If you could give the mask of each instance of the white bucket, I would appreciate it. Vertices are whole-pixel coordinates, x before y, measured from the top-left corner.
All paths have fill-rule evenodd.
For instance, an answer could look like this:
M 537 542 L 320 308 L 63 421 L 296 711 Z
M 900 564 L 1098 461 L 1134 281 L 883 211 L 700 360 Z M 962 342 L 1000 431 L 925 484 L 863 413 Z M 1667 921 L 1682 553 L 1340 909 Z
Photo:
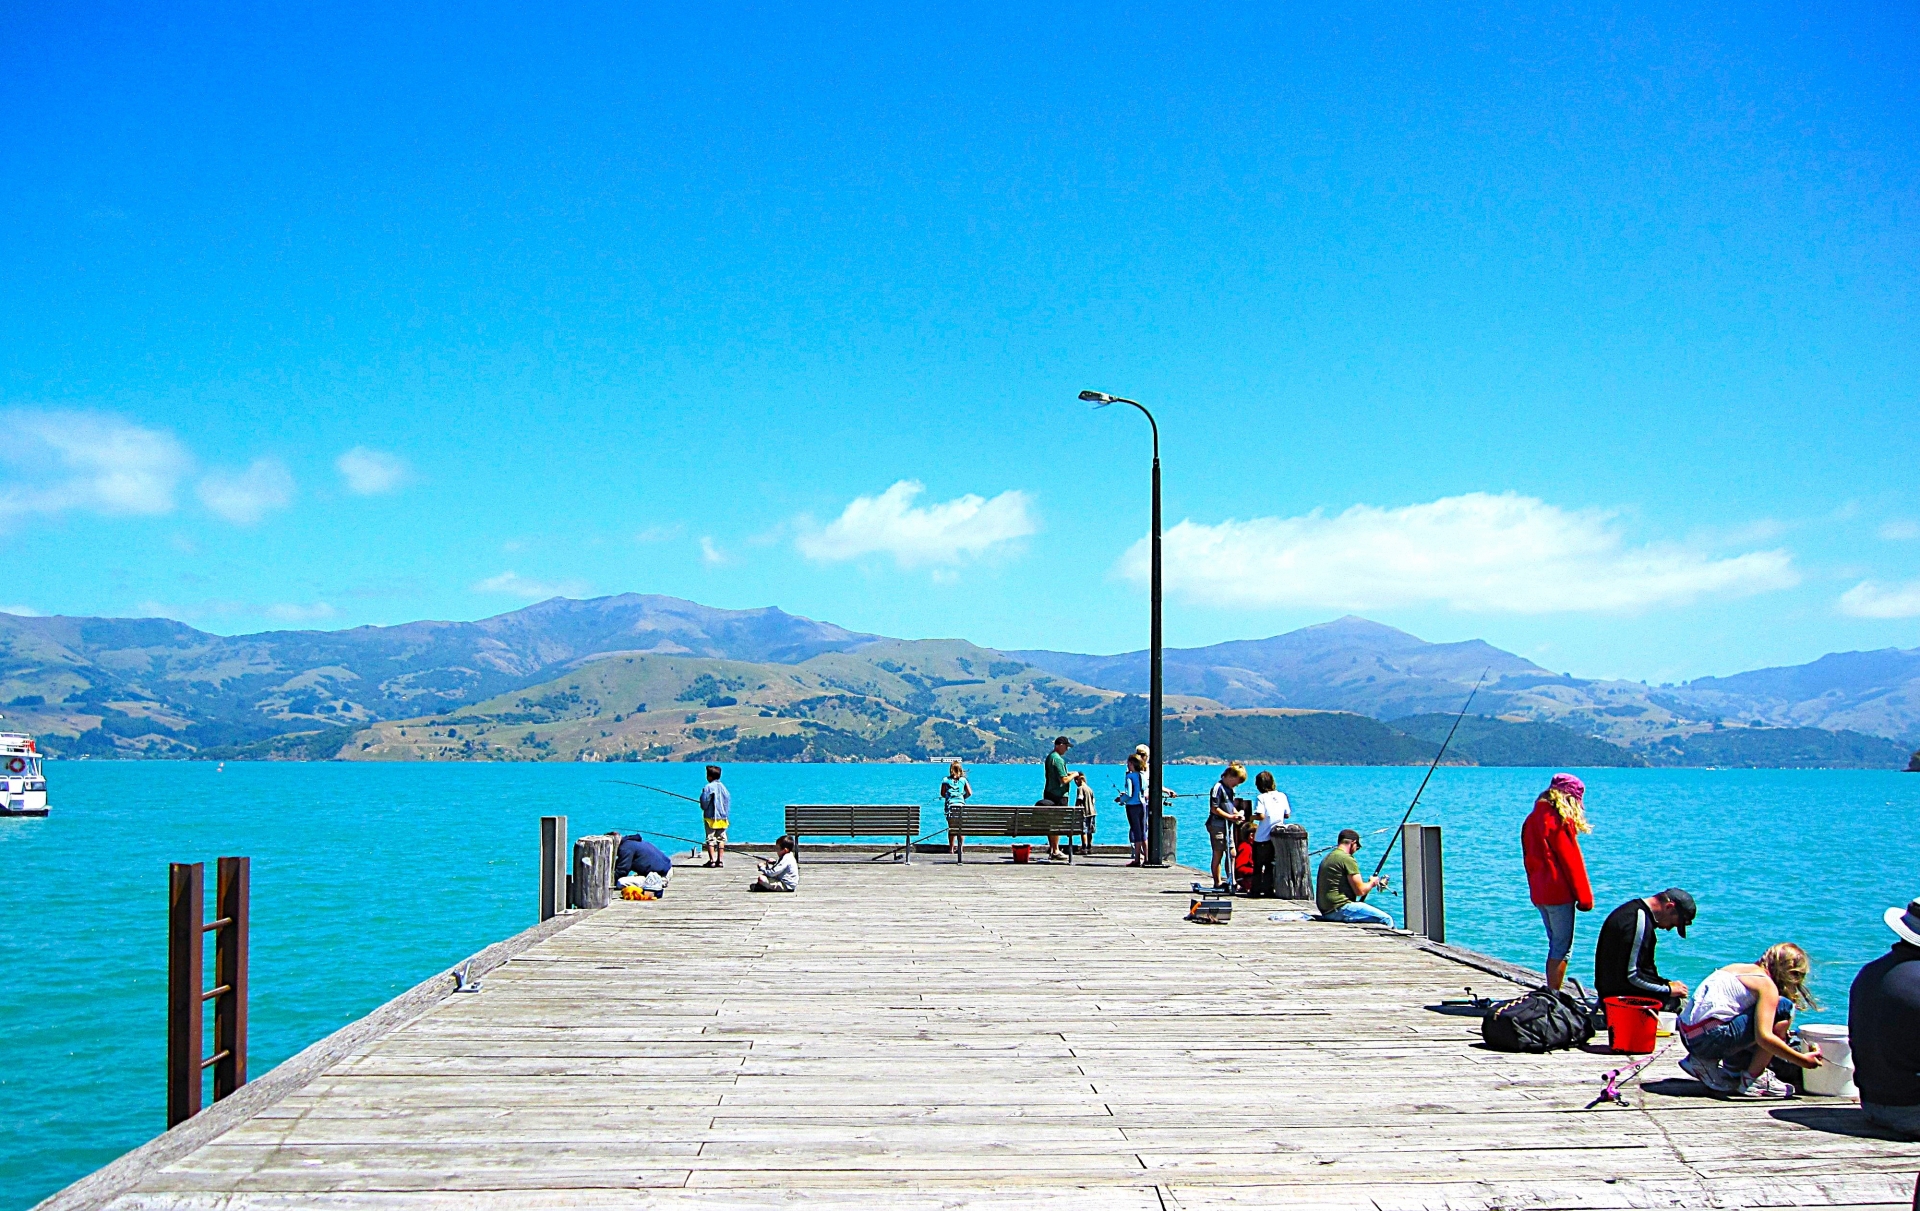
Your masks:
M 1657 1014 L 1657 1037 L 1671 1037 L 1677 1029 L 1677 1013 L 1661 1012 Z
M 1822 1054 L 1822 1063 L 1804 1073 L 1805 1091 L 1812 1094 L 1842 1097 L 1857 1097 L 1857 1091 L 1853 1081 L 1854 1074 L 1847 1027 L 1840 1025 L 1811 1024 L 1798 1028 L 1802 1042 L 1819 1046 Z

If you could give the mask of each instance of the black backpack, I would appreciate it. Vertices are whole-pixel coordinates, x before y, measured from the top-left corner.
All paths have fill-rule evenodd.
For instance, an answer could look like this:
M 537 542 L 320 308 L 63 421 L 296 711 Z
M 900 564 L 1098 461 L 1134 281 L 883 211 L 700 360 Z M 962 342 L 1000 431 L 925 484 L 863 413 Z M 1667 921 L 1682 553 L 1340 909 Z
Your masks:
M 1554 992 L 1541 988 L 1514 999 L 1497 1003 L 1482 1021 L 1481 1029 L 1484 1042 L 1493 1050 L 1513 1052 L 1542 1053 L 1579 1046 L 1590 1040 L 1595 1034 L 1590 1007 L 1567 991 Z

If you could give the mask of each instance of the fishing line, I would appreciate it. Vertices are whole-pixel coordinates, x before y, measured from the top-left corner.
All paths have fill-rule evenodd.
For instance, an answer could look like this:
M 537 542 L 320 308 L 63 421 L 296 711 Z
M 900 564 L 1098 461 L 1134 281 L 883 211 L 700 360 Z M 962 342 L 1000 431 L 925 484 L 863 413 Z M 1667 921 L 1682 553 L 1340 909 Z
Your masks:
M 615 779 L 608 782 L 644 789 L 697 804 L 701 802 L 698 798 L 641 783 Z
M 1456 731 L 1491 667 L 1481 674 L 1438 751 L 1401 821 L 1400 827 L 1404 828 L 1416 807 L 1427 784 L 1445 753 Z M 1399 833 L 1397 829 L 1382 854 L 1373 874 L 1374 879 L 1378 877 L 1398 838 Z
M 612 783 L 636 787 L 699 804 L 698 799 L 647 785 L 623 780 L 606 780 Z M 661 837 L 672 840 L 678 840 L 691 845 L 697 849 L 704 848 L 707 842 L 654 830 L 647 830 L 650 835 Z

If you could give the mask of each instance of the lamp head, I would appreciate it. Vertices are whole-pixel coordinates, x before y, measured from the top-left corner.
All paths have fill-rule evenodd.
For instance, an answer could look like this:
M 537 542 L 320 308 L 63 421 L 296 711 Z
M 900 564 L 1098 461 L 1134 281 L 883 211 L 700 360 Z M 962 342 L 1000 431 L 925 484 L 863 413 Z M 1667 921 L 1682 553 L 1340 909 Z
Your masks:
M 1108 394 L 1089 390 L 1084 390 L 1078 394 L 1080 400 L 1103 406 L 1114 402 L 1114 397 Z

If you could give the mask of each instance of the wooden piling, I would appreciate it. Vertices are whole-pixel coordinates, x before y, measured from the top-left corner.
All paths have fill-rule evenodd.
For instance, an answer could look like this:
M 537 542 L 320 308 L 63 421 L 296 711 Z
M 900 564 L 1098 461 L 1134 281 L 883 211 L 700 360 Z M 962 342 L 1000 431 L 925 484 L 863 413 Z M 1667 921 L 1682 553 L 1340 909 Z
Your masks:
M 574 843 L 572 875 L 572 907 L 579 909 L 603 909 L 611 899 L 616 837 L 606 834 L 581 837 Z
M 1309 834 L 1307 829 L 1297 824 L 1287 823 L 1273 827 L 1270 835 L 1274 848 L 1274 877 L 1276 893 L 1280 898 L 1313 901 L 1314 894 L 1309 865 Z

